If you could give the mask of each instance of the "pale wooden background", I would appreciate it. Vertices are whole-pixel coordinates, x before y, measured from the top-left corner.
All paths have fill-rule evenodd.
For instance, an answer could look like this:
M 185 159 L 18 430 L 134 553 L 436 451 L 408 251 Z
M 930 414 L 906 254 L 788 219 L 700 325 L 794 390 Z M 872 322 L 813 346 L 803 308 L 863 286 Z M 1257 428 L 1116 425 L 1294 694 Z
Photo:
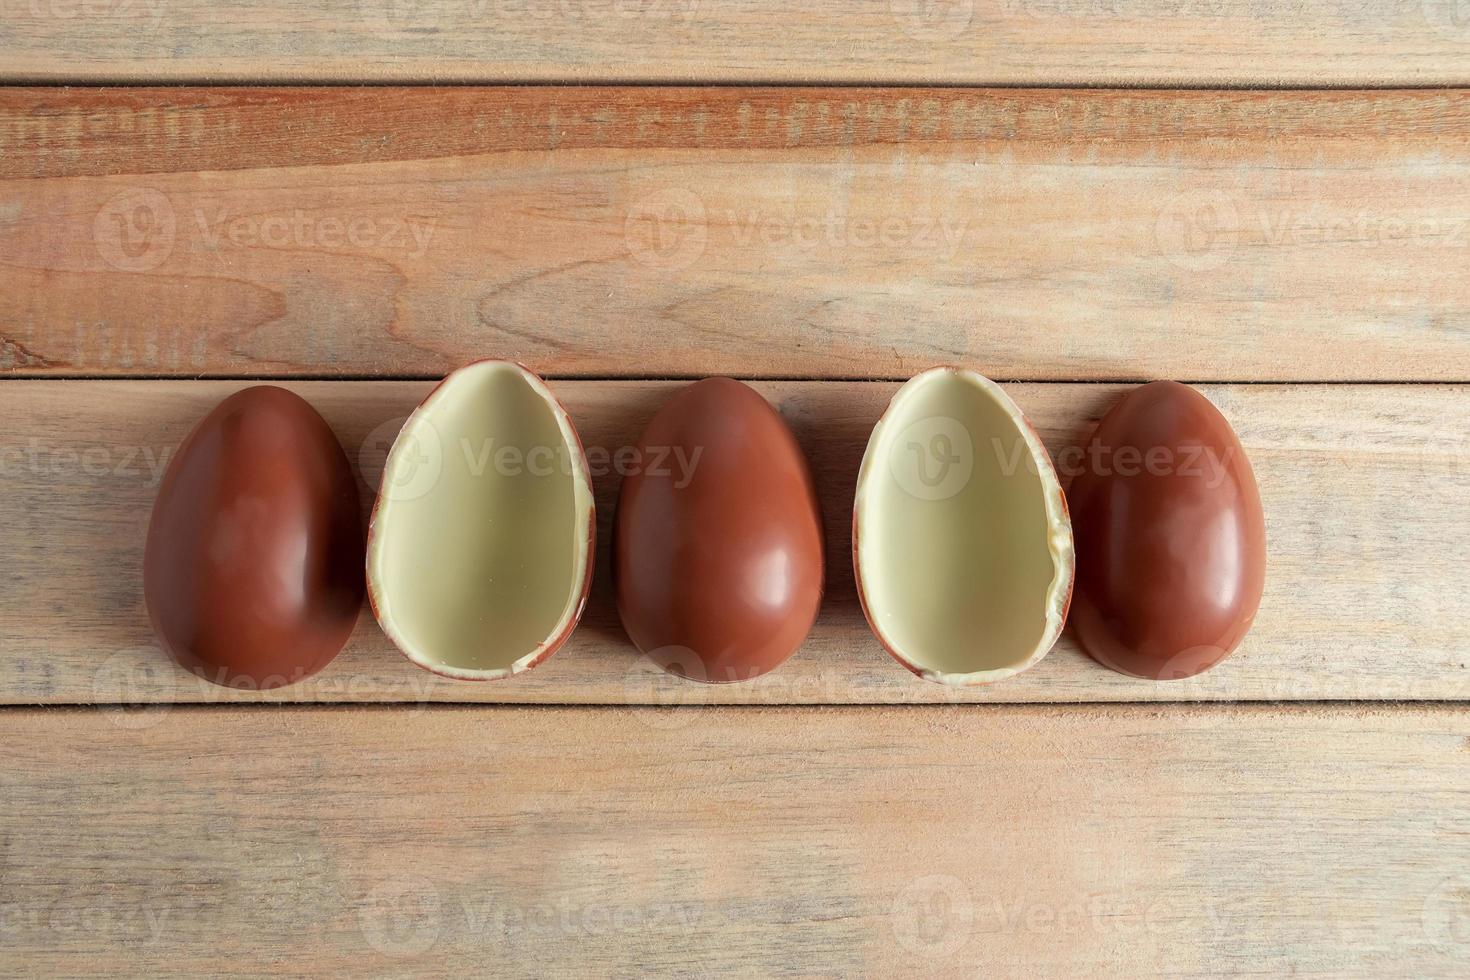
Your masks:
M 769 0 L 264 0 L 0 0 L 0 122 L 0 575 L 0 974 L 812 976 L 1470 976 L 1470 278 L 1470 9 L 1455 0 L 1256 2 L 1252 0 L 826 0 L 796 8 Z M 830 592 L 812 638 L 788 665 L 753 684 L 710 688 L 669 680 L 640 659 L 617 627 L 603 553 L 585 625 L 547 665 L 502 685 L 453 684 L 410 667 L 365 616 L 343 656 L 310 682 L 266 695 L 212 688 L 175 669 L 150 640 L 138 582 L 142 539 L 160 467 L 204 409 L 253 378 L 279 379 L 320 407 L 370 486 L 397 424 L 438 375 L 478 356 L 516 356 L 554 380 L 590 448 L 626 446 L 679 380 L 723 372 L 750 379 L 783 411 L 813 461 L 828 523 Z M 867 433 L 898 380 L 936 362 L 961 362 L 1007 382 L 1054 452 L 1065 454 L 1130 383 L 1161 376 L 1197 382 L 1233 422 L 1255 464 L 1268 514 L 1269 588 L 1255 629 L 1236 658 L 1176 685 L 1129 680 L 1094 665 L 1067 636 L 1034 671 L 991 688 L 955 693 L 912 677 L 881 653 L 857 610 L 845 542 L 853 480 Z M 603 546 L 617 473 L 596 477 Z

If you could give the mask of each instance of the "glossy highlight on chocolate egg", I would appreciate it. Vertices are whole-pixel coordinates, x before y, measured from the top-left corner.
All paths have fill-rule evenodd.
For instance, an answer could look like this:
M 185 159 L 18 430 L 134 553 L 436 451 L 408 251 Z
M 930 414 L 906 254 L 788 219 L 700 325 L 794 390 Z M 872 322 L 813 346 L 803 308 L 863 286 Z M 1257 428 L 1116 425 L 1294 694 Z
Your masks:
M 1129 393 L 1103 418 L 1081 457 L 1079 470 L 1068 491 L 1076 541 L 1077 577 L 1070 622 L 1081 644 L 1097 661 L 1121 673 L 1156 680 L 1187 678 L 1215 666 L 1237 648 L 1251 626 L 1265 588 L 1266 536 L 1261 500 L 1251 466 L 1229 422 L 1200 392 L 1175 382 L 1153 382 Z
M 760 394 L 736 380 L 712 377 L 680 390 L 657 412 L 642 435 L 635 457 L 647 463 L 624 478 L 615 522 L 613 564 L 619 612 L 628 635 L 643 652 L 667 670 L 700 682 L 722 683 L 750 680 L 779 666 L 798 649 L 816 618 L 823 590 L 823 541 L 818 501 L 806 459 L 785 422 Z
M 278 386 L 255 386 L 230 395 L 198 424 L 177 450 L 163 478 L 150 521 L 144 559 L 144 596 L 153 627 L 162 644 L 184 668 L 223 686 L 267 690 L 299 681 L 326 666 L 344 646 L 358 617 L 364 593 L 363 542 L 358 489 L 349 463 L 331 428 L 304 399 Z

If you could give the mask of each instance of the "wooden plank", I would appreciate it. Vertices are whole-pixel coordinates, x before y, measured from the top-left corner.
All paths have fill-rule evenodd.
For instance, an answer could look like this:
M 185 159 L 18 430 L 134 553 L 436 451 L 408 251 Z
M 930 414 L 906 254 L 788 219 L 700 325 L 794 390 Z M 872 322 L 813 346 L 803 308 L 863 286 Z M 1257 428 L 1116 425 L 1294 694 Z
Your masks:
M 1459 91 L 1325 92 L 1156 92 L 1043 90 L 519 89 L 7 90 L 0 93 L 0 366 L 13 375 L 268 375 L 432 377 L 484 353 L 517 356 L 552 376 L 904 377 L 933 362 L 964 361 L 1009 379 L 1463 381 L 1470 378 L 1470 280 L 1456 274 L 1470 241 L 1470 94 Z
M 1470 967 L 1470 765 L 1470 715 L 1433 707 L 1075 708 L 710 709 L 680 713 L 688 724 L 666 729 L 632 709 L 184 711 L 122 716 L 83 711 L 0 711 L 7 763 L 0 775 L 5 927 L 0 969 L 14 975 L 311 975 L 334 972 L 524 977 L 685 975 L 798 976 L 1463 976 Z
M 0 700 L 13 703 L 224 701 L 503 701 L 559 703 L 742 704 L 985 701 L 1119 701 L 1197 699 L 1470 699 L 1470 580 L 1461 573 L 1470 545 L 1470 500 L 1464 492 L 1470 449 L 1470 388 L 1444 386 L 1211 386 L 1204 388 L 1233 422 L 1256 468 L 1265 504 L 1270 550 L 1267 593 L 1254 630 L 1234 659 L 1193 680 L 1163 684 L 1122 677 L 1092 663 L 1069 636 L 1034 670 L 991 687 L 959 691 L 920 681 L 891 661 L 872 638 L 855 599 L 848 540 L 853 485 L 868 433 L 896 386 L 888 383 L 763 382 L 756 385 L 788 418 L 813 463 L 827 524 L 829 580 L 823 612 L 805 647 L 782 668 L 749 684 L 702 686 L 666 676 L 642 658 L 621 633 L 609 588 L 607 535 L 621 473 L 610 461 L 635 438 L 677 382 L 556 382 L 592 456 L 601 534 L 598 568 L 587 615 L 568 646 L 533 672 L 491 685 L 454 682 L 425 673 L 394 652 L 366 612 L 350 645 L 326 672 L 270 695 L 216 688 L 176 669 L 153 643 L 143 607 L 139 571 L 148 514 L 160 470 L 195 420 L 242 382 L 38 381 L 0 383 L 8 429 L 0 455 L 0 493 L 9 519 L 0 523 L 7 600 L 0 608 Z M 322 411 L 373 485 L 395 428 L 431 386 L 421 382 L 311 382 L 290 384 Z M 1066 471 L 1081 461 L 1068 455 L 1125 387 L 1073 384 L 1009 385 Z
M 0 73 L 8 80 L 59 82 L 433 82 L 472 81 L 833 83 L 1261 86 L 1298 85 L 1465 84 L 1470 78 L 1466 14 L 1454 0 L 1426 0 L 1389 4 L 1368 0 L 1298 0 L 1286 7 L 1250 0 L 832 0 L 796 5 L 773 0 L 709 3 L 698 0 L 356 0 L 277 0 L 223 6 L 202 0 L 2 0 Z

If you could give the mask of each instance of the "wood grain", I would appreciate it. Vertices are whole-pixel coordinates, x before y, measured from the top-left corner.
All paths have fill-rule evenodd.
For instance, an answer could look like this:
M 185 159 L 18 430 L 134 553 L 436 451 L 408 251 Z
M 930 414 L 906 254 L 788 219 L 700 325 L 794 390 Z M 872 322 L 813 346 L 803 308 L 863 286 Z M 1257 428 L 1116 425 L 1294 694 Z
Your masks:
M 1458 91 L 1308 92 L 566 88 L 504 89 L 11 89 L 0 92 L 0 365 L 11 375 L 434 377 L 477 355 L 517 356 L 550 376 L 903 378 L 935 362 L 966 361 L 1001 379 L 1459 381 L 1470 379 L 1470 280 L 1455 274 L 1470 247 L 1470 94 Z
M 33 975 L 264 975 L 727 976 L 1464 976 L 1470 965 L 1469 715 L 1446 708 L 1035 707 L 983 710 L 956 706 L 812 710 L 721 708 L 682 713 L 688 724 L 670 730 L 632 709 L 190 710 L 129 714 L 72 710 L 0 712 L 7 762 L 0 779 L 4 929 L 0 970 Z
M 1464 8 L 1453 0 L 1298 0 L 1286 5 L 1246 0 L 831 0 L 795 5 L 773 0 L 271 0 L 226 5 L 202 0 L 0 0 L 0 73 L 7 80 L 58 82 L 362 82 L 514 81 L 1125 85 L 1158 84 L 1194 86 L 1464 84 L 1470 79 L 1470 32 Z
M 10 703 L 292 701 L 500 701 L 556 703 L 743 704 L 987 701 L 1295 700 L 1470 699 L 1470 581 L 1461 573 L 1470 545 L 1470 499 L 1464 494 L 1470 457 L 1470 391 L 1452 386 L 1208 386 L 1203 389 L 1233 422 L 1256 469 L 1267 514 L 1270 556 L 1266 597 L 1252 634 L 1232 660 L 1192 680 L 1163 684 L 1125 678 L 1092 663 L 1068 635 L 1040 666 L 1000 684 L 961 692 L 919 680 L 890 660 L 873 640 L 855 599 L 848 540 L 853 483 L 869 431 L 896 386 L 885 382 L 762 382 L 755 386 L 783 411 L 813 463 L 828 527 L 828 592 L 819 622 L 803 649 L 779 670 L 748 684 L 705 686 L 667 677 L 638 655 L 619 627 L 609 586 L 607 533 L 622 472 L 614 462 L 678 382 L 554 382 L 589 449 L 599 510 L 600 560 L 587 615 L 569 644 L 542 667 L 493 685 L 453 682 L 418 670 L 394 652 L 366 612 L 349 647 L 324 673 L 270 695 L 214 687 L 176 669 L 152 641 L 142 602 L 140 562 L 149 509 L 163 465 L 194 422 L 241 382 L 12 381 L 0 385 L 9 433 L 0 444 L 0 492 L 10 516 L 0 527 L 7 600 L 0 608 L 0 700 Z M 366 501 L 398 424 L 431 386 L 421 382 L 307 382 L 290 384 L 324 413 L 361 471 Z M 1068 474 L 1081 460 L 1068 454 L 1126 387 L 1067 384 L 1009 386 Z

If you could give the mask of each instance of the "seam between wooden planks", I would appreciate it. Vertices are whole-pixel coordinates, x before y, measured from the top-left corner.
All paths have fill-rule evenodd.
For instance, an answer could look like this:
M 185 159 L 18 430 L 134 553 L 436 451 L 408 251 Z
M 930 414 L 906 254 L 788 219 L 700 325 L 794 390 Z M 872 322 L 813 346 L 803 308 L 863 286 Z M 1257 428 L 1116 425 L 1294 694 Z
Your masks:
M 285 76 L 262 79 L 246 75 L 190 76 L 75 76 L 37 77 L 0 74 L 0 87 L 37 89 L 95 88 L 100 89 L 168 88 L 298 88 L 321 89 L 346 88 L 525 88 L 586 87 L 716 89 L 763 88 L 779 89 L 894 90 L 953 90 L 974 89 L 1112 92 L 1141 91 L 1159 94 L 1178 92 L 1312 93 L 1317 92 L 1434 92 L 1470 90 L 1470 75 L 1453 81 L 1396 83 L 1367 80 L 1330 83 L 1210 83 L 1151 82 L 1146 80 L 1102 83 L 1076 80 L 1010 82 L 987 80 L 839 80 L 771 78 L 697 80 L 679 76 L 631 78 L 614 75 L 549 79 L 527 79 L 461 76 L 416 78 Z
M 304 374 L 282 373 L 239 374 L 6 374 L 0 373 L 0 383 L 55 382 L 232 382 L 249 383 L 272 382 L 340 382 L 344 383 L 389 382 L 421 383 L 441 381 L 446 374 Z M 537 372 L 537 376 L 548 382 L 618 382 L 635 383 L 692 382 L 716 375 L 750 383 L 773 382 L 810 384 L 903 383 L 915 375 L 819 375 L 744 374 L 736 372 L 621 375 L 588 375 L 573 373 Z M 1166 379 L 1193 386 L 1312 387 L 1383 386 L 1438 388 L 1454 388 L 1470 385 L 1470 379 L 1292 379 L 1225 379 L 1173 377 Z M 1051 377 L 1015 378 L 986 376 L 1001 385 L 1070 385 L 1115 386 L 1140 385 L 1163 379 L 1147 375 L 1104 379 Z M 967 365 L 982 369 L 983 365 L 965 361 Z
M 631 713 L 680 710 L 764 712 L 923 710 L 931 711 L 976 710 L 1065 716 L 1079 711 L 1112 712 L 1274 714 L 1284 711 L 1320 714 L 1428 710 L 1454 715 L 1465 714 L 1470 708 L 1462 700 L 1446 699 L 1363 700 L 1338 700 L 1316 699 L 1286 700 L 985 702 L 924 703 L 913 702 L 705 703 L 668 706 L 636 702 L 597 702 L 579 703 L 540 701 L 515 702 L 315 701 L 253 701 L 61 702 L 46 704 L 0 703 L 0 713 L 58 713 L 73 714 L 125 711 L 143 713 L 280 710 L 319 712 L 484 711 L 621 711 Z

